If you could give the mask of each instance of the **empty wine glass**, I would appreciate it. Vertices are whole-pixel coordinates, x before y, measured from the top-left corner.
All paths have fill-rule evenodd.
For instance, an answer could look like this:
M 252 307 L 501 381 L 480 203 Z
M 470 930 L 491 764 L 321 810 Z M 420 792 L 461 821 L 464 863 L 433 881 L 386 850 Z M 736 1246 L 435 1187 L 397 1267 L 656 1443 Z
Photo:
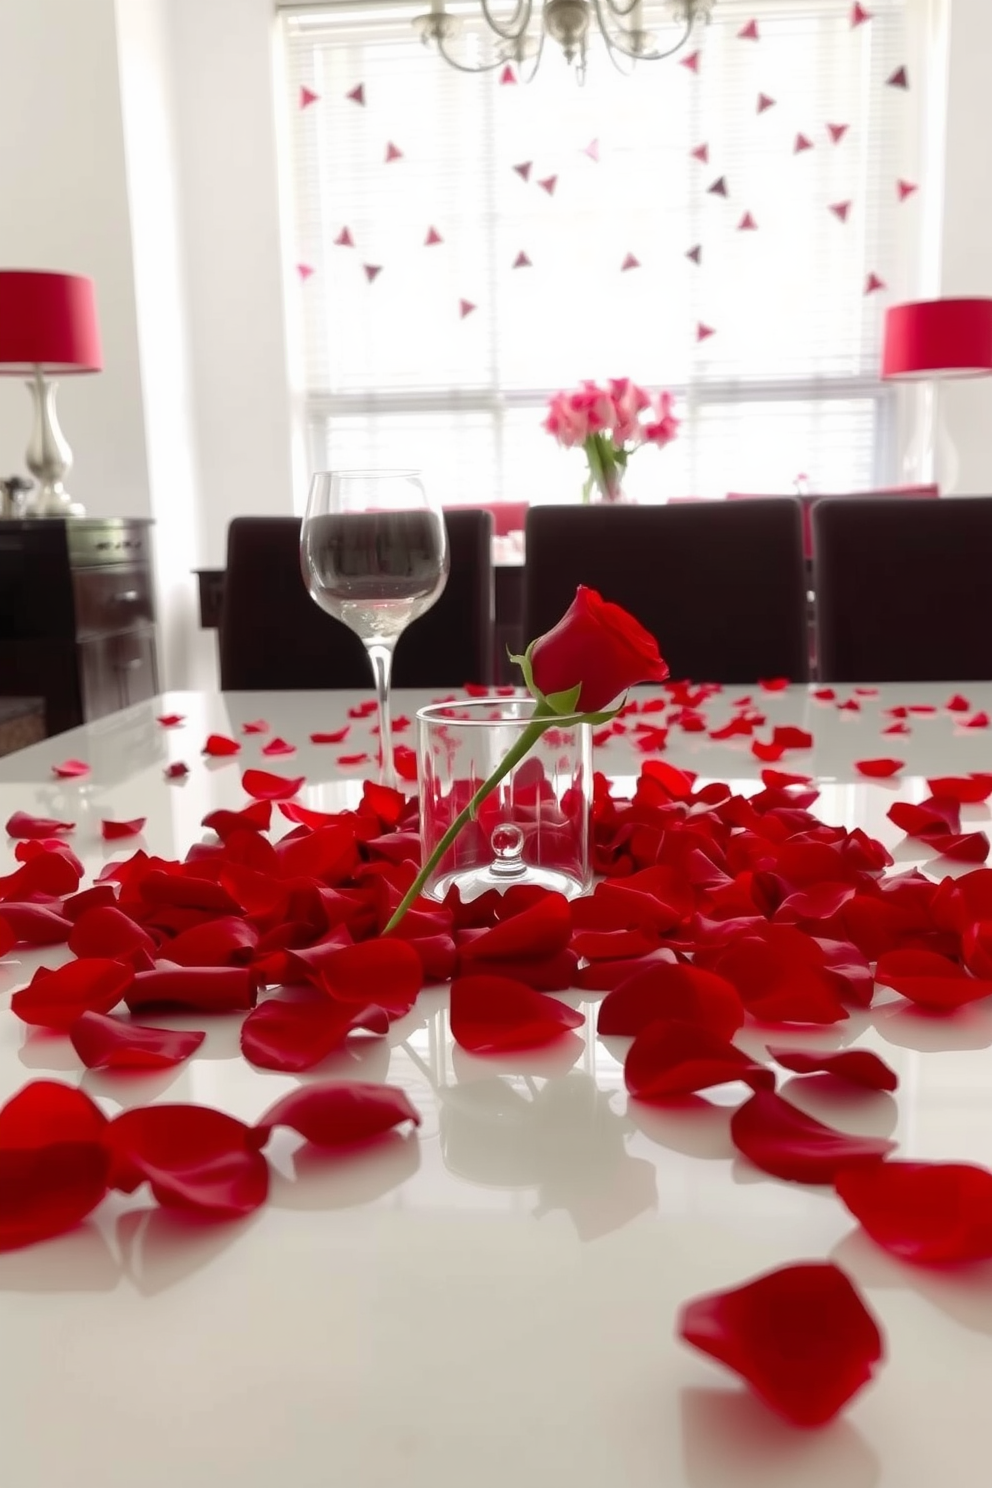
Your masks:
M 370 658 L 378 704 L 380 779 L 387 784 L 395 784 L 390 715 L 390 687 L 393 652 L 401 633 L 435 603 L 445 587 L 449 569 L 447 534 L 440 505 L 429 497 L 416 471 L 335 471 L 314 474 L 301 533 L 301 567 L 310 595 L 321 608 L 359 635 Z

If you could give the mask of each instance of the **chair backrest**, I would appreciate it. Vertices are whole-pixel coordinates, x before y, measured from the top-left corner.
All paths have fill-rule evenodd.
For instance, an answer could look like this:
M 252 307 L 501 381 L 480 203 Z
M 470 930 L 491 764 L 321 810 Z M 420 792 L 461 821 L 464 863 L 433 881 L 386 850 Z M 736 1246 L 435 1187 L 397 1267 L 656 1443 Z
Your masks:
M 886 488 L 860 493 L 844 493 L 846 499 L 866 500 L 876 498 L 935 499 L 939 497 L 939 487 L 935 484 Z M 808 562 L 813 559 L 813 541 L 812 510 L 818 501 L 831 498 L 817 493 L 803 493 L 786 499 L 799 499 L 802 510 L 804 554 Z M 770 498 L 757 493 L 727 492 L 727 501 L 738 501 Z M 831 493 L 838 496 L 843 493 Z
M 972 680 L 992 678 L 992 497 L 899 501 L 861 497 L 818 500 L 813 513 L 817 652 L 820 676 L 828 681 Z
M 568 607 L 579 583 L 598 589 L 604 598 L 625 606 L 655 636 L 675 678 L 749 684 L 763 677 L 782 676 L 801 682 L 809 673 L 800 512 L 797 502 L 779 498 L 738 504 L 711 502 L 657 506 L 533 507 L 528 516 L 524 635 L 528 641 L 548 630 Z
M 506 536 L 515 531 L 523 531 L 529 503 L 525 501 L 495 501 L 497 502 L 473 504 L 467 509 L 487 511 L 493 519 L 493 532 L 495 536 Z M 445 512 L 465 510 L 462 506 L 445 507 Z
M 219 641 L 221 689 L 229 690 L 369 688 L 372 674 L 361 640 L 349 629 L 320 610 L 307 591 L 299 565 L 300 519 L 293 517 L 239 517 L 230 522 Z M 490 682 L 494 655 L 494 608 L 491 557 L 492 521 L 487 512 L 469 509 L 445 512 L 450 554 L 450 574 L 438 603 L 407 630 L 396 645 L 394 684 L 415 687 L 455 687 L 467 681 Z

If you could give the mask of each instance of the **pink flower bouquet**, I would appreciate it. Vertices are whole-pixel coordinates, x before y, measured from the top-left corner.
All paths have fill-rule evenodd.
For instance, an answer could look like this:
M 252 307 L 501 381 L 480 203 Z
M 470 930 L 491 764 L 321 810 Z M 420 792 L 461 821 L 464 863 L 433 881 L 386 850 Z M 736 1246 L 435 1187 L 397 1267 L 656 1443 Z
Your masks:
M 594 486 L 607 502 L 621 499 L 623 476 L 630 454 L 645 443 L 663 447 L 677 436 L 680 421 L 674 416 L 672 395 L 668 392 L 651 395 L 629 379 L 611 379 L 604 387 L 587 380 L 574 392 L 560 392 L 552 397 L 544 426 L 564 448 L 582 445 L 588 462 L 589 473 L 583 488 L 583 500 L 588 503 Z

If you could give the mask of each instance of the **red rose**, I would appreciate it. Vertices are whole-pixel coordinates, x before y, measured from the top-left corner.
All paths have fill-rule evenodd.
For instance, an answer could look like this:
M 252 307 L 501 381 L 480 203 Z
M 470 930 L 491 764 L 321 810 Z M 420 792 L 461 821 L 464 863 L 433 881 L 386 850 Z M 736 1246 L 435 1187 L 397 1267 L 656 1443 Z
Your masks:
M 581 682 L 578 711 L 595 712 L 605 708 L 635 683 L 665 680 L 670 672 L 653 637 L 623 607 L 604 601 L 597 591 L 580 585 L 569 609 L 553 629 L 533 643 L 530 654 L 534 684 L 546 696 L 570 690 Z

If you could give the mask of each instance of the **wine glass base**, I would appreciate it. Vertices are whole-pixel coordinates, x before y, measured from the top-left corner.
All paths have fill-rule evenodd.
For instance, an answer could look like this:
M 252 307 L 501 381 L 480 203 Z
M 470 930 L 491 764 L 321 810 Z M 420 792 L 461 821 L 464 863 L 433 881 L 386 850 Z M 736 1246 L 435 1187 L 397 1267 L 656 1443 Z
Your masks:
M 563 894 L 568 900 L 582 896 L 588 886 L 584 881 L 563 870 L 526 864 L 523 872 L 511 877 L 500 871 L 497 864 L 453 871 L 436 880 L 427 892 L 430 898 L 442 901 L 452 887 L 457 887 L 463 903 L 467 903 L 494 889 L 501 894 L 516 886 L 538 887 Z

